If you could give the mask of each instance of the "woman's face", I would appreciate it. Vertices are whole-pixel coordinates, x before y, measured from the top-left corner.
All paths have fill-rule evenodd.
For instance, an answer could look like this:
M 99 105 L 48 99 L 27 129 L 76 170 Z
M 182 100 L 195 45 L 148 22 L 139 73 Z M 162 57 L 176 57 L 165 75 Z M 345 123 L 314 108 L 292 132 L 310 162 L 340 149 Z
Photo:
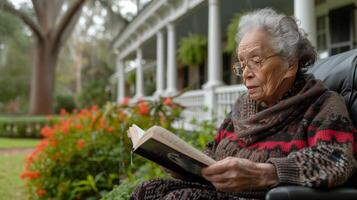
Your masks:
M 280 99 L 279 98 L 284 94 L 287 89 L 286 84 L 292 81 L 284 81 L 288 79 L 295 79 L 297 68 L 297 64 L 295 67 L 289 66 L 288 61 L 280 57 L 281 56 L 272 50 L 270 43 L 271 39 L 268 33 L 261 29 L 254 29 L 244 36 L 238 46 L 238 58 L 244 68 L 242 76 L 244 85 L 247 87 L 249 96 L 251 99 L 267 103 L 269 105 Z M 249 66 L 245 66 L 246 63 L 250 63 Z

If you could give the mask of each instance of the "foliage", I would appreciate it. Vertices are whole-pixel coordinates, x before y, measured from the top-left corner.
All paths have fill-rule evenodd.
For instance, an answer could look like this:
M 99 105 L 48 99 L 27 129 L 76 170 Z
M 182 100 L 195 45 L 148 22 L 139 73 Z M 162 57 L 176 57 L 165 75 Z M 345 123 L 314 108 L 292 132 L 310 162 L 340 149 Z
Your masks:
M 76 108 L 76 103 L 74 97 L 71 95 L 57 95 L 55 98 L 55 104 L 54 109 L 55 107 L 55 113 L 58 114 L 59 114 L 61 110 L 72 111 Z
M 110 93 L 110 89 L 107 88 L 110 87 L 110 78 L 114 72 L 114 56 L 112 53 L 108 53 L 108 48 L 109 42 L 104 40 L 102 41 L 96 41 L 95 44 L 86 43 L 83 51 L 83 55 L 87 63 L 82 70 L 82 88 L 80 93 L 78 96 L 78 103 L 80 107 L 88 107 L 91 105 L 105 106 L 103 105 L 108 101 L 112 101 L 115 96 Z
M 24 112 L 27 110 L 28 104 L 29 89 L 31 73 L 30 63 L 31 63 L 28 53 L 30 48 L 30 40 L 28 36 L 26 36 L 23 26 L 19 19 L 13 17 L 9 14 L 4 12 L 0 12 L 0 84 L 0 89 L 1 93 L 0 98 L 0 112 Z
M 207 142 L 212 141 L 216 133 L 217 129 L 216 130 L 215 120 L 204 120 L 200 121 L 196 119 L 192 119 L 191 124 L 192 125 L 196 127 L 195 129 L 189 132 L 188 132 L 182 128 L 178 130 L 178 133 L 180 137 L 195 147 L 202 150 L 204 149 Z
M 182 63 L 192 66 L 197 66 L 201 64 L 206 60 L 207 56 L 207 44 L 208 46 L 207 38 L 204 36 L 189 34 L 189 36 L 182 38 L 180 42 L 180 46 L 178 50 L 178 57 Z
M 144 95 L 147 96 L 152 96 L 155 91 L 156 91 L 156 83 L 154 81 L 150 80 L 145 80 L 144 85 Z
M 39 131 L 40 133 L 41 128 L 47 125 L 50 125 L 54 122 L 51 120 L 56 118 L 54 117 L 49 118 L 45 116 L 3 116 L 1 117 L 0 118 L 0 136 L 10 137 L 27 138 L 39 138 L 40 136 Z
M 131 157 L 131 143 L 126 135 L 126 131 L 130 125 L 134 123 L 145 129 L 157 124 L 172 130 L 171 123 L 179 117 L 181 108 L 178 105 L 166 100 L 162 99 L 156 102 L 140 101 L 138 104 L 131 106 L 125 104 L 119 105 L 107 104 L 104 109 L 98 110 L 97 106 L 94 106 L 90 109 L 83 109 L 77 113 L 72 115 L 63 113 L 55 125 L 45 127 L 41 130 L 41 134 L 45 137 L 37 147 L 35 151 L 30 154 L 26 160 L 26 169 L 20 176 L 27 180 L 27 189 L 32 199 L 97 199 L 101 197 L 113 188 L 115 184 L 120 184 L 120 179 L 135 177 L 137 173 L 145 173 L 152 176 L 160 175 L 161 171 L 151 169 L 151 165 L 147 163 L 139 157 Z M 130 164 L 131 159 L 134 164 Z
M 105 89 L 107 82 L 107 80 L 100 79 L 98 80 L 92 80 L 87 82 L 83 87 L 78 97 L 78 100 L 80 107 L 87 107 L 93 104 L 98 105 L 104 105 L 105 103 L 106 102 L 110 100 L 110 94 L 107 93 Z
M 123 181 L 120 185 L 115 186 L 113 190 L 103 197 L 102 200 L 125 200 L 129 199 L 130 195 L 134 188 L 144 181 L 148 179 L 144 178 L 139 178 L 139 179 L 131 181 L 130 181 L 127 179 Z
M 229 53 L 233 53 L 236 49 L 237 46 L 236 37 L 237 32 L 239 23 L 240 17 L 244 15 L 243 13 L 236 13 L 232 19 L 231 19 L 230 23 L 227 28 L 227 44 L 225 48 L 225 52 Z

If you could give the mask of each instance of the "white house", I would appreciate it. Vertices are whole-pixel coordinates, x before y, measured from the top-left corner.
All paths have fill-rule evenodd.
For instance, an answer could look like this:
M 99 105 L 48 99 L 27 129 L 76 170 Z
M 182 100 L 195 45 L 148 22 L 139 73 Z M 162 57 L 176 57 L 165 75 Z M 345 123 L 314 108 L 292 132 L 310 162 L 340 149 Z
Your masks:
M 304 30 L 309 34 L 309 38 L 316 47 L 320 57 L 324 57 L 355 48 L 357 39 L 357 17 L 356 10 L 357 0 L 242 0 L 153 0 L 148 3 L 117 37 L 114 44 L 117 54 L 117 69 L 116 76 L 118 80 L 118 94 L 117 101 L 120 102 L 125 96 L 129 96 L 133 99 L 145 98 L 152 99 L 157 97 L 174 95 L 189 84 L 195 82 L 199 82 L 199 87 L 195 90 L 188 91 L 175 100 L 187 107 L 187 117 L 216 117 L 220 119 L 230 110 L 233 102 L 240 92 L 244 92 L 245 87 L 236 83 L 238 82 L 231 72 L 229 60 L 225 59 L 222 47 L 227 26 L 235 13 L 247 11 L 270 6 L 280 12 L 295 16 Z M 208 59 L 205 66 L 194 68 L 180 65 L 176 60 L 178 41 L 190 33 L 208 35 Z M 144 94 L 144 88 L 149 85 L 154 86 L 155 90 L 153 94 Z M 131 77 L 136 76 L 135 84 L 125 86 L 125 80 Z M 205 106 L 209 109 L 208 113 L 201 112 Z M 130 90 L 136 92 L 130 96 Z

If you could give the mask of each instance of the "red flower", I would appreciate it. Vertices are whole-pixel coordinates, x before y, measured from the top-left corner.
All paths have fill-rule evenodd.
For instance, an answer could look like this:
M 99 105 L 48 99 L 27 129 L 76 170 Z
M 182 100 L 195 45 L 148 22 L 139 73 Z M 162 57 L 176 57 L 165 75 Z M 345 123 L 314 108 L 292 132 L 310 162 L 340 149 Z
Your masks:
M 41 151 L 45 149 L 48 145 L 48 140 L 46 139 L 47 140 L 42 140 L 36 147 L 37 151 Z
M 108 126 L 107 131 L 111 133 L 114 129 L 113 127 L 109 127 Z
M 77 130 L 80 130 L 84 127 L 80 124 L 77 124 L 76 127 Z
M 99 122 L 99 127 L 100 129 L 104 129 L 106 125 L 105 119 L 103 118 L 101 118 Z
M 51 139 L 50 142 L 50 144 L 52 147 L 56 147 L 57 145 L 57 141 L 55 139 Z
M 46 126 L 42 128 L 41 131 L 41 135 L 44 137 L 48 138 L 52 136 L 53 134 L 53 130 L 48 126 Z
M 97 105 L 93 105 L 91 109 L 93 112 L 97 111 L 98 110 L 98 106 Z
M 47 192 L 47 191 L 41 188 L 40 188 L 36 190 L 36 192 L 39 197 L 43 197 Z
M 149 112 L 149 104 L 147 102 L 143 101 L 141 101 L 138 105 L 139 110 L 139 114 L 143 115 L 147 115 Z
M 62 131 L 65 133 L 63 134 L 67 134 L 69 131 L 71 125 L 71 121 L 70 120 L 67 120 L 63 121 L 61 125 L 62 125 Z
M 26 171 L 20 174 L 20 178 L 23 179 L 27 178 L 31 180 L 34 179 L 36 179 L 40 177 L 40 173 L 39 172 L 31 171 Z
M 77 149 L 81 150 L 82 149 L 85 147 L 85 141 L 83 139 L 79 139 L 77 142 Z
M 82 109 L 79 114 L 82 115 L 87 115 L 89 112 L 89 110 L 87 109 Z
M 121 103 L 122 105 L 127 106 L 129 105 L 130 98 L 128 97 L 124 97 Z
M 173 105 L 173 101 L 172 98 L 168 97 L 169 98 L 165 98 L 163 104 L 169 106 Z

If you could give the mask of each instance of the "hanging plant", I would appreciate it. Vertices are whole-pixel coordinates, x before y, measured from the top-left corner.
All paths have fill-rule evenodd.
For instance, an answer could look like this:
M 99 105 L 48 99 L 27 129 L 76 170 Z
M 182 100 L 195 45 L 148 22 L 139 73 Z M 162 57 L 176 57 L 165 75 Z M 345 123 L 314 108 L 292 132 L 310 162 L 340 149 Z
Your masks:
M 237 44 L 235 38 L 237 33 L 240 17 L 244 15 L 244 13 L 236 13 L 231 20 L 230 23 L 227 28 L 227 43 L 224 51 L 228 53 L 233 53 L 236 49 Z
M 203 64 L 207 57 L 207 48 L 208 44 L 207 37 L 198 35 L 189 34 L 187 37 L 181 39 L 180 44 L 180 46 L 178 50 L 178 57 L 181 62 L 190 66 L 198 66 L 202 64 Z
M 136 80 L 136 73 L 134 72 L 131 73 L 130 72 L 126 80 L 128 84 L 135 84 Z

